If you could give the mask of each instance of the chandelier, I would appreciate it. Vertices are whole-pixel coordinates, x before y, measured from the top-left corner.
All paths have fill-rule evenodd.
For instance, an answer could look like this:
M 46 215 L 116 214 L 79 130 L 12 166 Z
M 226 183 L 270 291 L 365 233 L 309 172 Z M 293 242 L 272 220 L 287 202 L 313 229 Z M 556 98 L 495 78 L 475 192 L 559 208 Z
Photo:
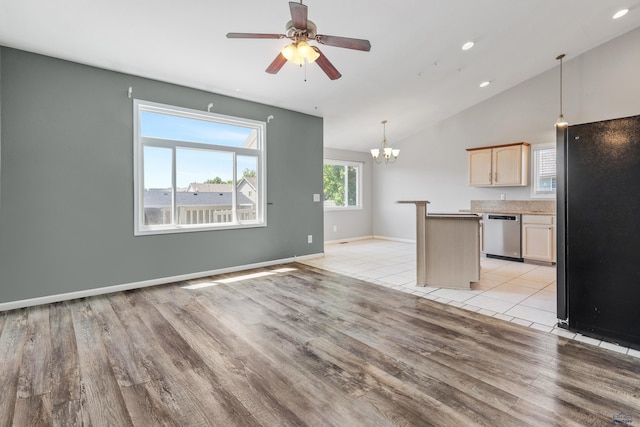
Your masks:
M 380 164 L 384 160 L 384 164 L 394 163 L 399 155 L 400 150 L 390 147 L 386 138 L 386 126 L 387 120 L 382 120 L 383 130 L 383 134 L 382 149 L 375 148 L 370 150 L 373 159 L 376 163 Z M 382 153 L 382 156 L 379 155 Z

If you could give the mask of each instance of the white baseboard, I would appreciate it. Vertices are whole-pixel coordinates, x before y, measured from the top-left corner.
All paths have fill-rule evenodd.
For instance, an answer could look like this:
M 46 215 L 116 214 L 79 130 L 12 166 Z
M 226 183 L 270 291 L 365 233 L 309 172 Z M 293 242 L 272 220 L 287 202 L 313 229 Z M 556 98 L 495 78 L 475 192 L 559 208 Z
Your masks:
M 293 261 L 288 261 L 290 262 L 303 261 L 311 259 L 319 258 L 324 257 L 324 251 L 323 253 L 309 254 L 310 255 L 298 256 L 293 258 Z M 281 263 L 283 262 L 279 262 L 277 263 Z
M 394 241 L 406 243 L 410 243 L 415 244 L 417 240 L 413 239 L 404 239 L 384 236 L 374 235 L 373 238 L 376 239 Z
M 123 291 L 176 282 L 229 273 L 257 268 L 265 267 L 316 258 L 324 256 L 324 253 L 318 253 L 281 259 L 219 269 L 207 271 L 154 279 L 124 284 L 96 288 L 79 291 L 8 302 L 0 303 L 0 312 L 33 306 L 94 296 Z

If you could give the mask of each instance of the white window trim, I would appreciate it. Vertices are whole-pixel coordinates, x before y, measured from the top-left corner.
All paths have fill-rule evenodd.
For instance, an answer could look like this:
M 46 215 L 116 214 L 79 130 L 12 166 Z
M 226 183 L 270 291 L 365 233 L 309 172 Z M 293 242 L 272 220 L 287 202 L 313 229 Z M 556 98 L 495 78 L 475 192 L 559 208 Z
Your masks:
M 531 175 L 530 196 L 531 198 L 544 199 L 556 199 L 556 192 L 550 193 L 540 193 L 536 192 L 537 179 L 538 169 L 537 171 L 536 152 L 538 150 L 544 150 L 552 148 L 556 150 L 556 143 L 547 143 L 543 144 L 535 144 L 531 145 L 531 153 L 530 157 L 531 167 Z M 556 174 L 557 172 L 557 166 L 556 168 Z M 557 177 L 556 180 L 557 183 Z
M 324 206 L 324 211 L 338 211 L 359 210 L 363 210 L 363 202 L 362 195 L 364 166 L 363 162 L 343 160 L 337 160 L 325 158 L 323 162 L 323 166 L 327 164 L 346 166 L 349 166 L 358 168 L 357 177 L 357 184 L 356 188 L 357 194 L 357 206 Z M 346 189 L 346 182 L 345 187 Z
M 222 230 L 263 227 L 267 227 L 266 190 L 266 122 L 200 111 L 181 107 L 134 99 L 133 110 L 134 208 L 134 236 Z M 176 186 L 176 170 L 175 147 L 204 149 L 208 151 L 221 151 L 234 153 L 232 206 L 234 222 L 219 224 L 176 224 L 147 226 L 143 224 L 144 212 L 144 183 L 143 150 L 145 145 L 158 147 L 173 148 L 172 163 L 172 184 L 173 190 L 172 199 L 175 198 Z M 257 132 L 258 150 L 237 147 L 184 141 L 176 141 L 140 136 L 140 111 L 149 111 L 161 113 L 175 113 L 179 116 L 251 128 Z M 238 221 L 235 214 L 237 190 L 236 163 L 235 158 L 239 155 L 245 155 L 258 158 L 257 164 L 258 188 L 256 207 L 257 220 L 249 221 Z M 172 212 L 172 222 L 176 213 Z

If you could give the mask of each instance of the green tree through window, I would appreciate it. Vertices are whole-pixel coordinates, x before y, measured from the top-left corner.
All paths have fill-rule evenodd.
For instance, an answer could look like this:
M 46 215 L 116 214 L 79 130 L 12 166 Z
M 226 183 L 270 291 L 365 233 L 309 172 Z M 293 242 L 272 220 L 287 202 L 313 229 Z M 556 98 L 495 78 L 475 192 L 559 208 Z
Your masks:
M 332 201 L 334 206 L 344 206 L 344 167 L 338 165 L 324 164 L 324 195 L 325 205 L 327 201 Z
M 243 177 L 256 177 L 256 171 L 252 169 L 246 168 L 243 171 Z
M 204 182 L 206 184 L 230 184 L 233 182 L 232 180 L 224 181 L 218 176 L 217 176 L 213 179 L 209 179 Z
M 324 186 L 324 203 L 325 207 L 333 207 L 352 208 L 360 206 L 360 199 L 359 183 L 362 164 L 351 162 L 342 162 L 326 160 L 324 166 L 323 182 Z

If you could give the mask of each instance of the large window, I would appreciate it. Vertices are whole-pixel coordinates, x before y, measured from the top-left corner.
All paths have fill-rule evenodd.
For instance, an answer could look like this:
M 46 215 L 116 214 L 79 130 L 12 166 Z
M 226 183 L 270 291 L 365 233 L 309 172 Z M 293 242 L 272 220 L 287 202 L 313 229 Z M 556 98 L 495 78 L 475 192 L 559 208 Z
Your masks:
M 541 144 L 532 146 L 532 181 L 531 196 L 538 198 L 555 198 L 556 194 L 556 149 L 555 144 Z
M 345 161 L 331 160 L 324 160 L 324 205 L 326 209 L 360 209 L 362 205 L 361 198 L 361 189 L 362 163 Z
M 135 235 L 265 226 L 266 222 L 265 213 L 265 123 L 251 120 L 226 116 L 143 101 L 134 100 L 134 155 Z

